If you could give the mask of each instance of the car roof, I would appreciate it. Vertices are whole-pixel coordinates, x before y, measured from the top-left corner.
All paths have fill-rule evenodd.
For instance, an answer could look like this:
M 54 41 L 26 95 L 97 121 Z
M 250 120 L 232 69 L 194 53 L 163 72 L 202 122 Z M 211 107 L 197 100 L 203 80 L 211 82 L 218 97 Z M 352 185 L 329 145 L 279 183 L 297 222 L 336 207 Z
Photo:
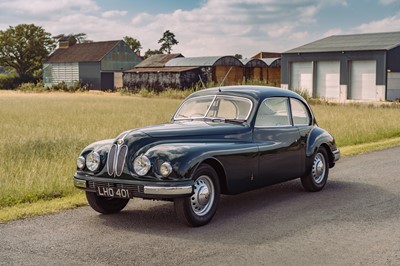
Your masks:
M 299 99 L 305 102 L 305 101 L 301 96 L 294 92 L 289 90 L 275 87 L 265 86 L 257 86 L 239 85 L 237 86 L 226 86 L 204 89 L 196 92 L 190 95 L 188 98 L 211 95 L 225 95 L 250 97 L 258 101 L 268 97 L 291 97 Z

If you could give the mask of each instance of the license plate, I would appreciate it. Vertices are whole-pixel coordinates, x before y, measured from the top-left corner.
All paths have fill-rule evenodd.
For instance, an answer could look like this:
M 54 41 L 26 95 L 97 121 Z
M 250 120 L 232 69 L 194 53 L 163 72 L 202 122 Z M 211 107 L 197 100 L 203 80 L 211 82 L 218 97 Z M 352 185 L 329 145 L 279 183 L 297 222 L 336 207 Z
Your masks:
M 120 198 L 130 198 L 129 189 L 110 187 L 104 187 L 100 186 L 98 187 L 97 188 L 97 195 L 105 197 Z

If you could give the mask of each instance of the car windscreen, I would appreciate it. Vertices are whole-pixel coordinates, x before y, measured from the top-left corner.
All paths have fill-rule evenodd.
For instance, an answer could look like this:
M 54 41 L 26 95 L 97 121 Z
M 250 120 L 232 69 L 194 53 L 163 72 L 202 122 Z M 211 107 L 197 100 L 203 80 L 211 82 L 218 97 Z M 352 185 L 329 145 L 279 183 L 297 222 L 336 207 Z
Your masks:
M 176 120 L 188 119 L 205 118 L 209 118 L 237 120 L 246 120 L 249 116 L 252 109 L 252 103 L 249 99 L 241 97 L 222 95 L 212 95 L 208 96 L 202 96 L 189 99 L 182 104 L 173 118 Z

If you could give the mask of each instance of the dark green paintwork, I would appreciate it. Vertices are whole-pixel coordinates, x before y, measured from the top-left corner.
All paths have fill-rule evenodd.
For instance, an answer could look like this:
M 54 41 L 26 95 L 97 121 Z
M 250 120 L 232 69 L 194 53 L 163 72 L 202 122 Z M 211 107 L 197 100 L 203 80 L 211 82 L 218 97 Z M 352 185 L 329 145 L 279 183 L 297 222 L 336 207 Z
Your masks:
M 326 146 L 330 159 L 330 167 L 334 165 L 334 157 L 333 152 L 337 150 L 333 137 L 326 131 L 318 127 L 310 109 L 312 120 L 311 125 L 268 128 L 254 128 L 255 116 L 260 102 L 264 99 L 270 97 L 290 97 L 298 99 L 309 108 L 306 102 L 300 96 L 293 92 L 277 88 L 265 87 L 233 86 L 235 87 L 222 87 L 220 93 L 218 88 L 203 90 L 193 94 L 187 98 L 205 95 L 224 94 L 249 98 L 253 103 L 253 110 L 248 121 L 242 124 L 219 121 L 200 120 L 190 121 L 171 121 L 170 123 L 146 127 L 125 132 L 116 138 L 92 144 L 85 148 L 82 153 L 83 157 L 93 150 L 100 152 L 102 163 L 101 171 L 94 173 L 77 170 L 75 178 L 88 180 L 95 179 L 110 182 L 141 184 L 155 184 L 168 186 L 186 184 L 190 184 L 193 174 L 198 166 L 204 162 L 208 163 L 218 170 L 223 194 L 234 194 L 296 178 L 303 176 L 310 172 L 312 163 L 311 159 L 318 148 L 322 145 Z M 110 177 L 107 172 L 106 161 L 108 151 L 113 143 L 117 142 L 121 137 L 129 148 L 123 173 L 119 178 Z M 137 176 L 133 169 L 132 162 L 136 157 L 142 154 L 146 155 L 152 163 L 152 170 L 144 177 Z M 170 162 L 173 168 L 173 173 L 167 178 L 161 176 L 156 169 L 165 161 Z

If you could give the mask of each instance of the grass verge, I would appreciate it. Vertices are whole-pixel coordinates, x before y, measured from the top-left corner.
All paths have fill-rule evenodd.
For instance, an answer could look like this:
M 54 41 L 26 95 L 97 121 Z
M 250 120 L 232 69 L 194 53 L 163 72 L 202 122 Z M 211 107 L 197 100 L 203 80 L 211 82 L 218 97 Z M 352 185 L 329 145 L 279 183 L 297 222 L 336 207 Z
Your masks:
M 86 204 L 83 193 L 72 186 L 72 176 L 74 172 L 76 158 L 82 148 L 94 141 L 114 137 L 124 130 L 168 121 L 181 100 L 172 99 L 171 95 L 153 98 L 132 96 L 126 97 L 116 94 L 87 92 L 78 94 L 60 93 L 24 93 L 0 91 L 0 223 L 17 219 L 50 213 Z M 400 145 L 400 107 L 377 107 L 357 105 L 334 105 L 321 102 L 311 104 L 320 126 L 333 134 L 344 156 L 353 155 Z
M 86 199 L 83 192 L 82 192 L 60 198 L 49 200 L 40 200 L 36 202 L 32 203 L 27 203 L 19 204 L 9 207 L 2 208 L 0 212 L 0 223 L 8 222 L 14 220 L 31 217 L 47 214 L 55 213 L 63 210 L 75 208 L 81 206 L 87 205 Z

